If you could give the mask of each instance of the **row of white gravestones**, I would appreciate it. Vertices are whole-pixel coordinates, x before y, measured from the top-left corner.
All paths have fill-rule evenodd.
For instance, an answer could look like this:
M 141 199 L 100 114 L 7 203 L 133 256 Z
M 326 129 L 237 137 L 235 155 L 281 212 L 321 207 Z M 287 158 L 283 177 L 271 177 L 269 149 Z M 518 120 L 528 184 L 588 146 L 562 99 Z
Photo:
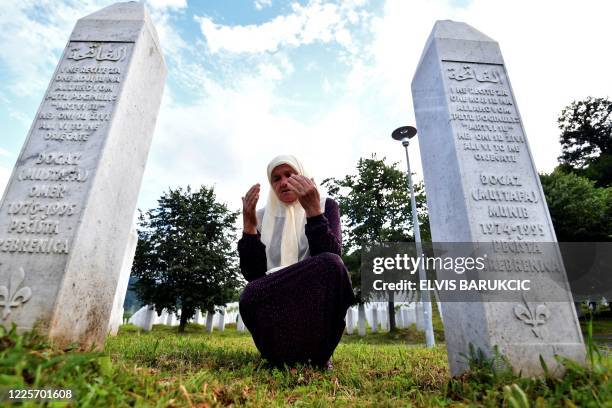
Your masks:
M 206 313 L 206 317 L 197 309 L 195 315 L 191 320 L 197 324 L 206 321 L 206 332 L 212 332 L 216 326 L 219 331 L 224 331 L 226 324 L 232 322 L 236 322 L 238 331 L 245 331 L 246 329 L 237 310 L 237 303 L 232 303 L 220 308 L 223 311 L 216 313 Z M 176 326 L 180 324 L 180 310 L 176 313 L 169 313 L 165 308 L 159 316 L 155 310 L 146 306 L 144 306 L 132 315 L 128 322 L 149 331 L 152 329 L 152 325 L 157 324 L 161 324 L 171 326 Z
M 126 256 L 131 227 L 167 72 L 156 32 L 142 3 L 131 2 L 115 4 L 83 18 L 78 21 L 64 50 L 39 108 L 0 202 L 0 293 L 4 294 L 0 307 L 0 324 L 8 328 L 15 323 L 20 333 L 36 327 L 58 345 L 77 343 L 84 347 L 103 347 L 105 336 L 111 331 L 121 305 L 117 298 L 117 287 L 123 284 L 120 275 Z
M 503 279 L 530 279 L 521 266 L 542 263 L 558 266 L 559 285 L 552 285 L 546 280 L 533 282 L 521 301 L 481 301 L 447 302 L 442 304 L 448 358 L 451 374 L 457 376 L 470 367 L 463 357 L 472 346 L 490 356 L 497 347 L 516 371 L 528 376 L 544 374 L 542 359 L 546 362 L 549 372 L 562 373 L 559 356 L 579 362 L 585 362 L 585 347 L 560 252 L 554 245 L 556 236 L 499 45 L 496 41 L 466 24 L 452 21 L 437 21 L 424 49 L 412 82 L 412 95 L 415 111 L 432 238 L 434 242 L 472 243 L 472 248 L 478 248 L 480 243 L 504 243 L 530 242 L 543 252 L 522 251 L 505 254 L 488 253 L 486 267 L 477 273 L 477 279 L 485 279 L 493 274 Z M 437 270 L 437 279 L 458 279 L 453 270 Z M 501 270 L 494 265 L 501 258 L 508 267 Z
M 345 320 L 347 334 L 351 335 L 357 330 L 360 336 L 365 336 L 366 332 L 366 326 L 370 327 L 371 332 L 387 332 L 389 329 L 389 317 L 387 304 L 381 303 L 366 303 L 366 304 L 350 307 L 347 311 Z M 424 330 L 423 325 L 423 308 L 419 306 L 415 306 L 415 303 L 396 302 L 397 309 L 395 312 L 396 327 L 400 329 L 406 328 L 413 324 L 417 324 L 417 313 L 421 313 L 420 321 L 422 323 L 416 327 L 420 330 Z

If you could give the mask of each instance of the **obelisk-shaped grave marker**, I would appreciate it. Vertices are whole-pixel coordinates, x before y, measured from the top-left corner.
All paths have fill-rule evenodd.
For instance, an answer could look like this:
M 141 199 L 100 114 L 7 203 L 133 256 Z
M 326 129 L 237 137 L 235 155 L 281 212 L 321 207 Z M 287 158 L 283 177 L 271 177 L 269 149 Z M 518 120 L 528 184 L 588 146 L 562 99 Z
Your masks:
M 538 254 L 493 253 L 488 255 L 503 256 L 503 264 L 487 259 L 484 277 L 512 278 L 521 275 L 529 268 L 536 269 L 544 257 L 558 268 L 553 284 L 548 287 L 534 285 L 521 301 L 447 302 L 443 304 L 446 344 L 451 372 L 455 376 L 468 368 L 469 344 L 490 354 L 496 345 L 513 367 L 524 375 L 537 375 L 543 372 L 539 357 L 543 357 L 552 371 L 558 367 L 554 354 L 584 362 L 585 349 L 560 254 L 555 245 L 556 237 L 499 47 L 495 41 L 465 23 L 449 21 L 437 21 L 424 50 L 412 83 L 412 91 L 417 124 L 433 242 L 478 243 L 496 242 L 501 246 L 533 241 L 544 253 Z M 438 279 L 458 279 L 458 275 L 451 271 L 438 270 Z M 495 269 L 491 266 L 502 264 L 507 270 Z M 535 279 L 542 274 L 534 272 L 530 276 Z
M 59 344 L 75 343 L 101 346 L 107 333 L 122 263 L 167 72 L 155 30 L 142 3 L 130 2 L 112 5 L 79 20 L 61 57 L 18 159 L 0 205 L 0 323 L 8 328 L 14 322 L 21 332 L 37 326 Z

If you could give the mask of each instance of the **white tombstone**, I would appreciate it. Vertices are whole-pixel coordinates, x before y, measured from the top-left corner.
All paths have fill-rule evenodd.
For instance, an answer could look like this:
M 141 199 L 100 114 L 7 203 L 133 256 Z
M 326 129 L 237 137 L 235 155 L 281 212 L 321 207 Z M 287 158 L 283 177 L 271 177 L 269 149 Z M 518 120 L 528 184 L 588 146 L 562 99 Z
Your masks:
M 414 324 L 416 325 L 417 320 L 416 311 L 416 307 L 414 303 L 413 303 L 406 308 L 405 320 L 405 324 L 408 326 Z
M 372 309 L 372 322 L 371 329 L 372 333 L 377 333 L 378 331 L 378 311 L 375 305 Z
M 167 309 L 163 309 L 161 315 L 158 320 L 158 324 L 162 324 L 167 325 L 168 313 Z
M 109 326 L 109 333 L 112 335 L 116 335 L 123 316 L 123 306 L 128 288 L 132 265 L 138 240 L 137 230 L 135 225 L 132 225 L 123 260 L 119 277 L 118 285 L 115 294 L 111 316 L 111 322 Z
M 225 328 L 225 323 L 226 311 L 225 306 L 218 315 L 218 330 L 222 332 Z
M 201 322 L 202 318 L 201 313 L 199 309 L 196 309 L 195 314 L 194 323 L 199 325 Z
M 239 313 L 239 309 L 238 302 L 233 302 L 225 305 L 225 320 L 226 324 L 230 322 L 236 322 L 237 317 Z
M 162 314 L 158 314 L 156 311 L 154 318 L 154 323 L 152 324 L 164 324 L 164 321 L 162 317 L 163 311 Z
M 155 323 L 155 317 L 157 314 L 153 307 L 144 306 L 139 309 L 131 316 L 127 323 L 129 323 L 142 328 L 146 331 L 151 331 L 151 329 Z
M 155 319 L 156 313 L 154 308 L 149 306 L 146 310 L 142 327 L 143 327 L 144 331 L 150 332 L 152 329 Z
M 353 311 L 351 307 L 349 307 L 347 311 L 346 318 L 346 330 L 348 335 L 352 335 L 354 331 L 354 322 Z
M 416 322 L 416 326 L 417 330 L 422 331 L 424 331 L 424 310 L 423 306 L 422 301 L 417 301 L 416 303 L 415 310 Z
M 214 318 L 214 313 L 209 311 L 207 312 L 206 325 L 206 332 L 211 333 L 212 333 L 214 328 L 213 324 Z
M 202 323 L 204 327 L 204 329 L 206 329 L 207 313 L 208 312 L 204 311 L 202 313 Z
M 362 337 L 366 335 L 366 322 L 365 309 L 365 305 L 362 303 L 358 305 L 358 323 L 359 329 L 358 327 L 359 336 L 363 336 Z
M 406 328 L 410 327 L 410 323 L 408 317 L 408 308 L 406 307 L 402 307 L 400 310 L 401 315 L 402 317 L 402 321 L 404 325 L 405 329 Z
M 127 323 L 129 323 L 137 326 L 143 328 L 145 327 L 146 315 L 148 311 L 148 307 L 147 306 L 143 306 L 131 316 Z
M 524 278 L 522 266 L 545 262 L 558 268 L 559 285 L 538 285 L 545 275 L 530 273 L 531 289 L 522 301 L 468 302 L 443 302 L 446 343 L 451 374 L 458 375 L 469 368 L 463 356 L 471 345 L 489 355 L 496 346 L 516 370 L 527 376 L 544 374 L 539 355 L 544 359 L 551 373 L 561 372 L 556 355 L 584 363 L 585 348 L 559 250 L 545 243 L 556 242 L 555 233 L 498 43 L 467 24 L 450 21 L 437 21 L 425 47 L 412 82 L 412 89 L 433 242 L 495 243 L 536 242 L 542 253 L 511 253 L 506 256 L 508 268 L 501 269 L 494 254 L 486 262 L 486 268 L 477 276 L 484 279 L 494 273 L 501 277 Z M 457 274 L 451 270 L 437 270 L 438 279 L 458 279 Z M 544 294 L 555 301 L 549 305 L 545 300 L 530 301 Z
M 404 327 L 404 326 L 401 314 L 399 310 L 395 310 L 395 319 L 396 327 L 399 329 L 403 329 Z
M 78 20 L 57 66 L 6 188 L 0 206 L 0 290 L 6 287 L 8 298 L 0 307 L 0 323 L 7 327 L 15 323 L 19 331 L 29 330 L 37 323 L 56 345 L 77 343 L 86 348 L 92 345 L 101 348 L 108 333 L 113 305 L 131 226 L 167 71 L 154 27 L 142 3 L 132 2 L 115 4 Z
M 384 332 L 388 332 L 389 330 L 389 318 L 387 308 L 387 306 L 381 306 L 379 309 L 379 318 L 381 326 L 381 331 Z
M 238 332 L 244 332 L 246 328 L 240 314 L 238 314 L 237 318 L 237 322 L 236 327 Z

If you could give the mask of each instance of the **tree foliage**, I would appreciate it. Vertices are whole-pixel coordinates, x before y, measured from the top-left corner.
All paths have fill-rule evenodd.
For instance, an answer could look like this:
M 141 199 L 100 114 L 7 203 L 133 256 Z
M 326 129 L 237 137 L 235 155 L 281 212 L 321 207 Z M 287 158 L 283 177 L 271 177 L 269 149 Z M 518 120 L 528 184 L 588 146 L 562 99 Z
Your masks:
M 597 188 L 594 182 L 585 178 L 572 173 L 564 173 L 561 169 L 557 169 L 550 174 L 540 176 L 542 184 L 558 241 L 612 241 L 612 187 L 606 188 Z
M 154 305 L 157 312 L 167 309 L 171 312 L 181 311 L 179 331 L 183 331 L 187 321 L 194 316 L 196 309 L 213 313 L 215 305 L 222 305 L 236 298 L 239 285 L 237 259 L 234 246 L 236 240 L 235 223 L 238 213 L 230 211 L 226 205 L 217 202 L 213 188 L 202 187 L 197 191 L 192 191 L 189 186 L 184 190 L 180 188 L 164 193 L 158 201 L 158 207 L 140 214 L 139 223 L 139 238 L 132 273 L 138 280 L 134 287 L 138 297 L 145 304 Z
M 558 123 L 561 130 L 560 140 L 562 147 L 562 155 L 558 158 L 564 171 L 572 171 L 596 181 L 598 186 L 608 186 L 612 184 L 612 101 L 606 98 L 599 98 L 589 97 L 581 101 L 575 101 L 565 108 L 558 119 Z
M 360 158 L 357 164 L 356 174 L 350 174 L 341 179 L 330 178 L 324 180 L 322 184 L 326 186 L 330 195 L 338 201 L 344 225 L 343 233 L 345 237 L 344 241 L 346 252 L 354 251 L 366 243 L 374 244 L 389 241 L 412 241 L 412 214 L 408 189 L 405 172 L 399 170 L 398 163 L 386 164 L 385 158 L 377 159 L 375 154 L 369 158 Z M 424 239 L 429 239 L 430 235 L 427 219 L 426 203 L 423 184 L 415 185 L 415 192 L 421 227 L 421 234 Z

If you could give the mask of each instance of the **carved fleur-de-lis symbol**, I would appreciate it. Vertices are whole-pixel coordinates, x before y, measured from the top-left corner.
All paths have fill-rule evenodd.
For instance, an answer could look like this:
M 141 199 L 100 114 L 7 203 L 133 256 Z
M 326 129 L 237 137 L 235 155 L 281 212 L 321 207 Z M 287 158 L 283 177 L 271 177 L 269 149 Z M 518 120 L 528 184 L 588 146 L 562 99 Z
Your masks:
M 32 291 L 30 287 L 25 287 L 19 288 L 23 282 L 25 275 L 23 268 L 21 267 L 12 273 L 9 278 L 8 286 L 0 286 L 0 307 L 4 308 L 1 316 L 2 320 L 6 320 L 9 316 L 12 308 L 16 308 L 25 303 L 32 297 Z
M 537 305 L 534 310 L 528 303 L 523 294 L 523 300 L 524 304 L 516 304 L 513 310 L 517 319 L 530 326 L 533 333 L 536 337 L 541 337 L 540 328 L 538 327 L 547 323 L 550 313 L 546 305 L 543 304 Z

